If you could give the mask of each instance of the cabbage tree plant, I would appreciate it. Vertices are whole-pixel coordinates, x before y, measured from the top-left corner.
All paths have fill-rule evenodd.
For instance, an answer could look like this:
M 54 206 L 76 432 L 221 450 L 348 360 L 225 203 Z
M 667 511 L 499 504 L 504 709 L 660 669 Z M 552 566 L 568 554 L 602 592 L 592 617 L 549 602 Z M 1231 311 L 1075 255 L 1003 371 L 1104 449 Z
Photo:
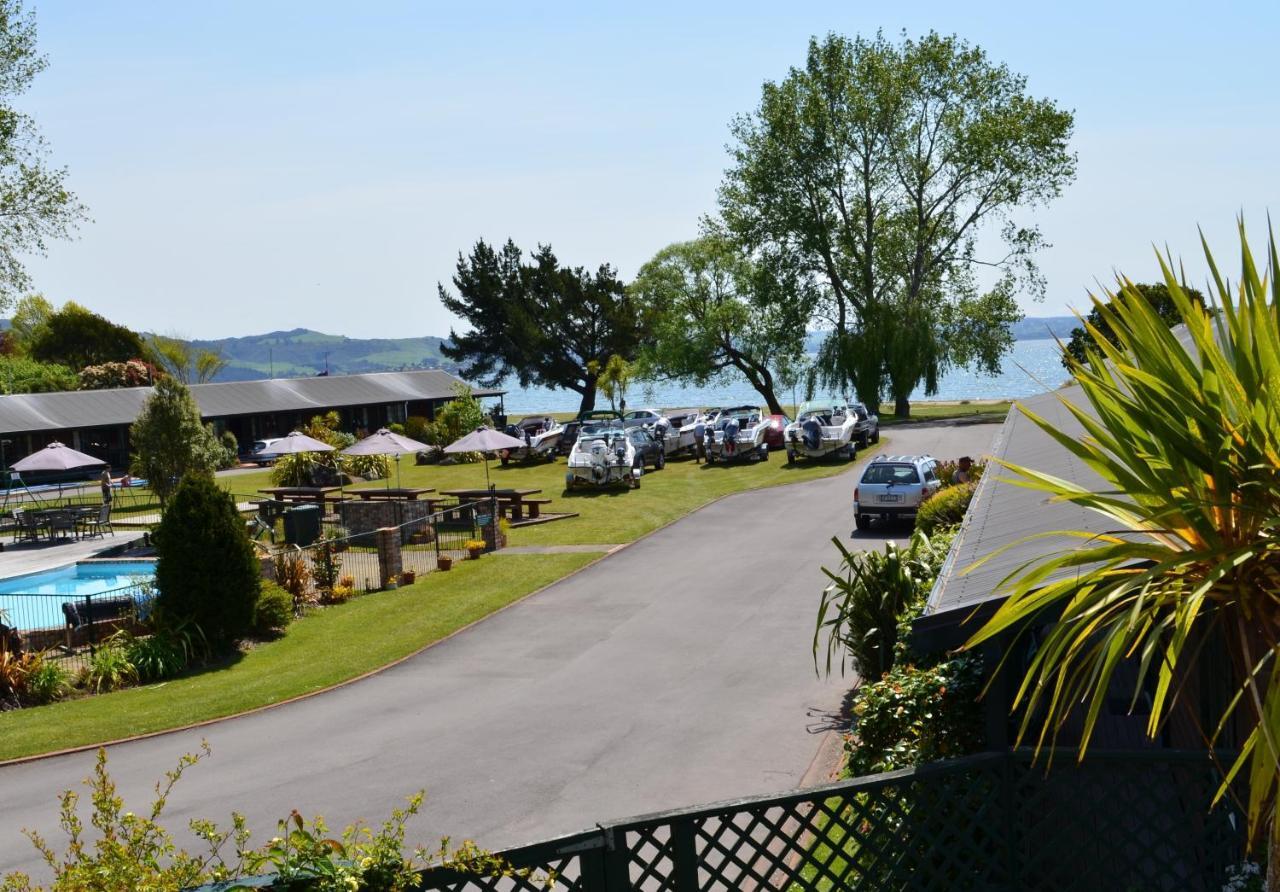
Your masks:
M 1092 411 L 1065 402 L 1087 433 L 1073 438 L 1024 409 L 1025 415 L 1109 484 L 1095 492 L 1030 468 L 1007 464 L 1017 483 L 1100 513 L 1115 526 L 1108 534 L 1063 530 L 1080 545 L 1037 558 L 1015 570 L 1000 586 L 1008 598 L 967 647 L 1052 618 L 1015 695 L 1014 708 L 1021 711 L 1019 738 L 1051 743 L 1070 715 L 1083 710 L 1082 756 L 1120 664 L 1129 660 L 1139 667 L 1134 699 L 1144 690 L 1153 691 L 1147 735 L 1156 736 L 1186 693 L 1203 641 L 1219 635 L 1234 664 L 1233 691 L 1215 725 L 1204 728 L 1208 744 L 1219 741 L 1229 724 L 1244 737 L 1239 756 L 1227 769 L 1219 798 L 1237 778 L 1247 783 L 1247 818 L 1253 846 L 1265 840 L 1270 850 L 1271 888 L 1280 888 L 1280 831 L 1276 819 L 1277 778 L 1280 772 L 1280 268 L 1273 237 L 1265 267 L 1256 266 L 1241 222 L 1241 277 L 1229 285 L 1204 243 L 1211 280 L 1210 307 L 1196 303 L 1164 257 L 1160 261 L 1165 283 L 1184 325 L 1187 347 L 1129 280 L 1093 304 L 1116 338 L 1113 343 L 1096 330 L 1085 361 L 1069 360 L 1069 368 Z

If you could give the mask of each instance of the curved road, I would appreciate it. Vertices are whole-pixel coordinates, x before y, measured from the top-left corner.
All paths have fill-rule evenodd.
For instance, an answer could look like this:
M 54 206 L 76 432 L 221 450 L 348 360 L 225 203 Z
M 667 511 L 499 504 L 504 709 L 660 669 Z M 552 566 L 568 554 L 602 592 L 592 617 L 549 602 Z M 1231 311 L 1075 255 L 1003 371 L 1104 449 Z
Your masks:
M 247 814 L 259 842 L 274 834 L 275 820 L 296 807 L 305 814 L 324 814 L 331 828 L 361 817 L 378 822 L 408 793 L 427 788 L 427 809 L 409 832 L 416 843 L 446 834 L 500 847 L 579 830 L 610 818 L 797 787 L 814 759 L 850 680 L 815 678 L 811 655 L 814 613 L 823 582 L 819 564 L 833 560 L 830 535 L 850 536 L 852 474 L 736 495 L 710 505 L 385 673 L 315 698 L 188 732 L 179 732 L 110 748 L 111 770 L 130 808 L 141 811 L 156 778 L 206 737 L 214 754 L 187 774 L 170 802 L 167 825 L 179 829 L 193 816 L 225 821 L 233 808 Z M 94 756 L 89 752 L 1 768 L 0 871 L 35 868 L 32 849 L 18 831 L 28 826 L 57 837 L 55 795 L 89 773 Z M 987 452 L 997 426 L 917 427 L 892 430 L 892 451 L 954 456 Z M 900 527 L 859 536 L 868 548 L 907 531 Z

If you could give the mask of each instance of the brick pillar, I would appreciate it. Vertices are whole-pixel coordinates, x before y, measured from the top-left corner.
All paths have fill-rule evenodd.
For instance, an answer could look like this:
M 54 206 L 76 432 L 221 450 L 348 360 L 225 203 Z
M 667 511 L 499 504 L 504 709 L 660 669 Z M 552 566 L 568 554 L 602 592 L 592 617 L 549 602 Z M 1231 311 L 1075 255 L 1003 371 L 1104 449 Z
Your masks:
M 375 534 L 380 577 L 379 588 L 384 587 L 388 580 L 398 581 L 403 569 L 399 529 L 393 528 L 379 528 Z

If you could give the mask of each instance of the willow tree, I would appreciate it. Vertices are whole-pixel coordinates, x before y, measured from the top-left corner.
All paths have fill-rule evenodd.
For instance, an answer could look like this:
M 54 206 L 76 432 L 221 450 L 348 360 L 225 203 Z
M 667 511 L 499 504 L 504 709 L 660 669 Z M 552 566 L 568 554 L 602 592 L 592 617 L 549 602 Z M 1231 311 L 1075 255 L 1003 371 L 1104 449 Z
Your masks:
M 956 38 L 930 33 L 918 40 L 850 39 L 833 34 L 810 41 L 807 61 L 779 82 L 765 82 L 758 109 L 733 121 L 732 163 L 720 191 L 721 213 L 732 236 L 755 254 L 812 275 L 824 287 L 817 322 L 831 332 L 818 357 L 819 380 L 837 390 L 853 384 L 861 400 L 874 405 L 886 390 L 895 398 L 899 415 L 909 413 L 908 395 L 922 382 L 930 393 L 946 368 L 963 363 L 994 373 L 1013 342 L 1008 327 L 1019 318 L 1018 294 L 1041 295 L 1044 286 L 1033 257 L 1044 241 L 1036 228 L 1016 219 L 1021 212 L 1054 199 L 1075 175 L 1075 158 L 1068 148 L 1074 117 L 1051 101 L 1029 95 L 1024 77 L 990 61 L 981 49 Z M 910 324 L 915 330 L 906 338 L 895 330 Z M 986 269 L 989 287 L 982 286 L 978 272 Z

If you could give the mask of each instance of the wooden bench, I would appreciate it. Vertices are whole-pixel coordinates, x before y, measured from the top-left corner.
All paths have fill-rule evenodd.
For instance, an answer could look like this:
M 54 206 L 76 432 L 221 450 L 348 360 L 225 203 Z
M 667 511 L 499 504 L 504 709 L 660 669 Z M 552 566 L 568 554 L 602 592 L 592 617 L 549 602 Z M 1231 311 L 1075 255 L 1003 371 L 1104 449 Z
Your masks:
M 526 498 L 517 503 L 508 503 L 514 514 L 516 507 L 527 508 L 526 516 L 531 519 L 537 519 L 540 515 L 540 506 L 552 504 L 553 500 L 550 498 Z

